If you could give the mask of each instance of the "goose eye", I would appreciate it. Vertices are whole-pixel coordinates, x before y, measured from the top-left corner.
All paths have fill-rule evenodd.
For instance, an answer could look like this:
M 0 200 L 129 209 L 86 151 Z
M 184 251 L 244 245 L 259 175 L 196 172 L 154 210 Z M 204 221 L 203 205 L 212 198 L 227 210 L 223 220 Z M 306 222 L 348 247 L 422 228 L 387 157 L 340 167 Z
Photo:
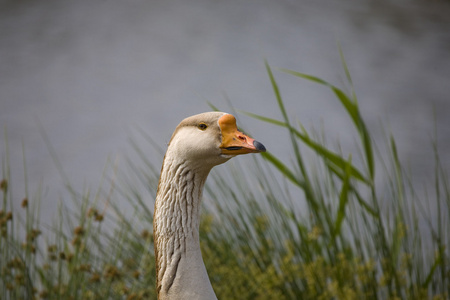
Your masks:
M 197 127 L 201 130 L 203 131 L 207 129 L 208 126 L 204 123 L 199 123 Z

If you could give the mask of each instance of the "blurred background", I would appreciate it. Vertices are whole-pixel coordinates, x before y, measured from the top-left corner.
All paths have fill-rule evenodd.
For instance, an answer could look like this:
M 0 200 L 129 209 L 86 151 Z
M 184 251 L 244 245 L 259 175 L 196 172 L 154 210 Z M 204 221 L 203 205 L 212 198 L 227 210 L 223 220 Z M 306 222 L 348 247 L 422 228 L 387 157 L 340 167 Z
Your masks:
M 337 44 L 340 43 L 353 79 L 363 116 L 376 137 L 386 136 L 382 129 L 395 134 L 401 156 L 410 166 L 420 187 L 433 173 L 432 139 L 437 136 L 444 168 L 450 167 L 450 65 L 450 0 L 309 0 L 249 1 L 95 0 L 85 1 L 51 0 L 34 1 L 2 0 L 0 6 L 0 123 L 3 130 L 0 139 L 0 153 L 3 160 L 6 156 L 6 136 L 8 141 L 12 188 L 18 207 L 24 196 L 23 148 L 25 153 L 29 191 L 32 196 L 42 186 L 42 214 L 45 219 L 56 211 L 57 202 L 64 199 L 64 185 L 43 137 L 45 132 L 74 188 L 97 188 L 108 158 L 120 165 L 128 157 L 133 158 L 129 140 L 140 128 L 164 148 L 177 124 L 185 117 L 210 110 L 207 100 L 226 112 L 230 110 L 226 98 L 236 108 L 275 118 L 281 118 L 264 65 L 265 58 L 273 68 L 291 117 L 308 127 L 322 128 L 332 142 L 340 140 L 343 145 L 354 143 L 355 131 L 337 100 L 327 89 L 279 72 L 276 68 L 287 68 L 315 75 L 344 88 L 346 87 Z M 240 124 L 271 151 L 289 161 L 287 138 L 271 126 L 241 115 L 238 119 Z M 161 163 L 161 157 L 150 147 L 143 149 L 158 167 Z

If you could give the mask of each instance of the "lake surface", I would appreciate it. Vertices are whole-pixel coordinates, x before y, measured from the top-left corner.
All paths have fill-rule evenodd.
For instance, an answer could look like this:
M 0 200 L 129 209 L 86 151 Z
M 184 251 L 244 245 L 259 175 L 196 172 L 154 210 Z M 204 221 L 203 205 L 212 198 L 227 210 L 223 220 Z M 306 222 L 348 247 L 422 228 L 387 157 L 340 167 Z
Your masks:
M 449 169 L 450 160 L 450 1 L 372 1 L 368 0 L 244 1 L 147 1 L 141 0 L 79 1 L 50 0 L 46 1 L 0 1 L 0 125 L 6 129 L 10 154 L 12 185 L 16 208 L 24 196 L 23 147 L 25 153 L 30 194 L 35 194 L 39 186 L 43 186 L 42 215 L 49 220 L 66 193 L 63 182 L 50 154 L 42 132 L 47 135 L 72 184 L 80 190 L 97 187 L 108 158 L 122 165 L 127 157 L 131 157 L 129 138 L 141 128 L 164 148 L 176 126 L 183 117 L 210 110 L 207 100 L 225 111 L 230 108 L 224 99 L 229 98 L 236 108 L 275 118 L 280 118 L 264 64 L 266 58 L 273 68 L 291 117 L 297 119 L 308 128 L 322 126 L 332 142 L 340 139 L 343 145 L 354 142 L 355 132 L 339 103 L 328 90 L 277 71 L 276 68 L 287 68 L 315 75 L 346 88 L 337 45 L 341 45 L 354 82 L 363 115 L 377 138 L 384 136 L 380 127 L 393 132 L 399 143 L 399 152 L 417 176 L 419 185 L 433 174 L 433 155 L 431 146 L 435 123 L 443 165 Z M 285 135 L 268 125 L 240 115 L 239 122 L 271 151 L 289 161 Z M 160 156 L 148 149 L 149 157 L 157 165 L 161 165 Z M 2 133 L 0 144 L 2 159 L 6 156 L 5 137 Z

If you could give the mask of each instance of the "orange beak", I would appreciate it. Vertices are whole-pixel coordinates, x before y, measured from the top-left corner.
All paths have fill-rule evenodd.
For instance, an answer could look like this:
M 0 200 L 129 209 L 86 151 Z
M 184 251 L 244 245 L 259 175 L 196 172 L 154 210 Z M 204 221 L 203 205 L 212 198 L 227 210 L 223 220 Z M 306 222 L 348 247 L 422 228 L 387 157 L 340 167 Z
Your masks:
M 265 152 L 266 150 L 264 145 L 244 134 L 237 129 L 236 120 L 234 116 L 230 114 L 226 114 L 219 119 L 218 123 L 221 129 L 222 135 L 222 144 L 219 146 L 222 150 L 222 154 L 231 155 Z

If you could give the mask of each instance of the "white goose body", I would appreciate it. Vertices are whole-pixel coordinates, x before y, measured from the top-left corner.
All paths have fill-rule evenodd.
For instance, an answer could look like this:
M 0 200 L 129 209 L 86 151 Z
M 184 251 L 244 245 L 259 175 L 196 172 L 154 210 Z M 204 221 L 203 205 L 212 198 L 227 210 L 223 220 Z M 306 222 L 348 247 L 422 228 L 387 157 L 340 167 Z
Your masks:
M 156 264 L 157 290 L 159 300 L 176 299 L 217 299 L 210 282 L 201 254 L 199 239 L 199 232 L 200 212 L 203 186 L 212 167 L 223 163 L 238 154 L 262 152 L 266 150 L 263 145 L 247 136 L 237 130 L 235 119 L 232 115 L 218 112 L 211 112 L 197 115 L 187 118 L 180 123 L 173 134 L 166 153 L 162 167 L 155 204 L 153 227 Z

